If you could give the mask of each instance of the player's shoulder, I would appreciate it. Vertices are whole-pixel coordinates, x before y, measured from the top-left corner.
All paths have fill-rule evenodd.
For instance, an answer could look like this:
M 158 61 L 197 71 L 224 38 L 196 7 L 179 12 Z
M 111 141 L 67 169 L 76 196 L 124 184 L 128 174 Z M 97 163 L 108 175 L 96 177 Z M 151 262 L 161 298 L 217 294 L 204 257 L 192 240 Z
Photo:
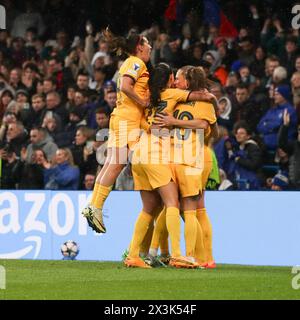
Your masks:
M 165 96 L 169 96 L 175 93 L 177 89 L 173 88 L 169 88 L 165 89 L 160 93 Z
M 138 74 L 146 69 L 145 63 L 140 59 L 137 57 L 133 56 L 129 56 L 124 62 L 120 69 L 120 74 L 125 74 L 130 73 L 130 75 L 137 76 Z
M 143 61 L 137 57 L 131 56 L 125 60 L 120 69 L 120 74 L 123 75 L 128 75 L 134 78 L 134 79 L 138 78 L 140 74 L 144 72 L 146 69 L 146 67 Z
M 212 102 L 208 101 L 197 101 L 197 105 L 198 104 L 209 106 L 213 106 Z
M 214 111 L 214 107 L 212 103 L 207 101 L 197 101 L 196 104 L 196 106 L 202 107 L 206 107 L 208 110 L 213 109 Z
M 214 106 L 211 102 L 201 101 L 202 102 L 198 101 L 197 102 L 195 106 L 195 111 L 198 115 L 198 116 L 207 120 L 212 124 L 213 123 L 216 121 L 216 114 Z
M 124 61 L 129 65 L 134 65 L 135 69 L 138 70 L 138 69 L 146 67 L 145 63 L 144 62 L 144 61 L 139 58 L 135 56 L 130 56 Z

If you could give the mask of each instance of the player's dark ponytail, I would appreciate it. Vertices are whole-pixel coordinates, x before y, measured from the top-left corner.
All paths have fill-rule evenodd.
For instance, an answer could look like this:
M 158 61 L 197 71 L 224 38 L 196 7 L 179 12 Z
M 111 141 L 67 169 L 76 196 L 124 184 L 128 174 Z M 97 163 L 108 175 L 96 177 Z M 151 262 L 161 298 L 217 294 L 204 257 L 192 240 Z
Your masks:
M 109 28 L 105 28 L 107 29 L 103 32 L 104 37 L 107 42 L 109 46 L 110 51 L 115 52 L 119 56 L 123 54 L 130 55 L 135 55 L 138 44 L 143 45 L 144 43 L 144 37 L 134 32 L 132 32 L 125 38 L 126 37 L 116 36 L 114 35 Z
M 172 73 L 172 69 L 166 64 L 165 63 L 161 63 L 154 67 L 152 71 L 148 82 L 150 93 L 150 102 L 153 107 L 156 108 L 161 100 L 160 95 L 161 97 L 161 91 L 166 88 L 169 80 Z

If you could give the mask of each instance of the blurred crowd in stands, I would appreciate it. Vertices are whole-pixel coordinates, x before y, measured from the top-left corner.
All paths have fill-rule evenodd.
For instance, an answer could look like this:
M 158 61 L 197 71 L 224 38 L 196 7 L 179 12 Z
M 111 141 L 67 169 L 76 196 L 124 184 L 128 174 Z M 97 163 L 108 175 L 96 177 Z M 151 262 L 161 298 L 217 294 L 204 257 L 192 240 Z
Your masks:
M 7 30 L 0 30 L 0 125 L 1 189 L 47 189 L 62 190 L 92 189 L 97 173 L 105 159 L 106 141 L 99 136 L 102 129 L 108 129 L 110 116 L 117 103 L 116 83 L 119 68 L 124 59 L 110 52 L 100 30 L 108 22 L 98 23 L 94 13 L 89 16 L 89 2 L 73 9 L 72 1 L 54 0 L 37 2 L 28 0 L 20 2 L 2 1 L 7 10 Z M 153 47 L 151 63 L 167 62 L 174 70 L 184 65 L 203 66 L 209 79 L 216 83 L 209 88 L 219 101 L 219 112 L 220 138 L 212 143 L 219 163 L 221 182 L 219 190 L 300 190 L 300 47 L 299 30 L 292 29 L 290 22 L 276 7 L 274 1 L 246 1 L 243 5 L 236 1 L 227 1 L 235 5 L 232 15 L 242 9 L 247 19 L 239 23 L 232 19 L 238 31 L 235 37 L 221 36 L 218 26 L 202 23 L 203 7 L 194 5 L 194 1 L 183 1 L 180 20 L 171 20 L 162 14 L 146 26 L 139 24 L 132 18 L 140 7 L 140 1 L 130 1 L 134 14 L 129 15 L 122 30 L 124 36 L 134 30 L 148 37 Z M 118 190 L 131 190 L 133 186 L 130 167 L 126 166 L 114 187 Z M 153 10 L 158 1 L 150 1 Z M 99 147 L 101 156 L 95 157 Z

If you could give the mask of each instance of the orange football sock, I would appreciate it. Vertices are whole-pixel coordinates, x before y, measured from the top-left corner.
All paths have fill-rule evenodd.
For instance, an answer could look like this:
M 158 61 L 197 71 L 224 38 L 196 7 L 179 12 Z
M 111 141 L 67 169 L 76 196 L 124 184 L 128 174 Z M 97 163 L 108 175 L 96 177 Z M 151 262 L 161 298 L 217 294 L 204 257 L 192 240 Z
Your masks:
M 136 221 L 134 230 L 132 240 L 130 244 L 129 256 L 133 258 L 139 257 L 140 249 L 140 247 L 144 239 L 150 225 L 153 219 L 153 216 L 144 211 L 141 211 Z
M 179 209 L 175 207 L 168 207 L 166 210 L 166 224 L 168 232 L 170 236 L 171 244 L 171 253 L 172 257 L 177 257 L 181 256 L 180 241 L 180 224 L 181 222 Z
M 163 233 L 166 228 L 166 212 L 165 208 L 163 208 L 158 215 L 155 222 L 154 228 L 153 235 L 150 247 L 151 249 L 155 249 L 157 253 L 160 243 L 161 234 Z
M 98 187 L 96 196 L 95 197 L 93 202 L 90 203 L 97 208 L 102 209 L 103 209 L 103 207 L 104 203 L 112 189 L 113 186 L 110 186 L 108 187 L 100 184 Z
M 91 204 L 94 205 L 97 195 L 100 185 L 100 184 L 96 182 L 93 189 L 91 201 Z
M 196 210 L 186 210 L 188 211 L 184 211 L 184 222 L 185 220 L 184 232 L 186 248 L 186 256 L 189 257 L 194 257 L 195 253 L 195 249 L 197 236 L 197 225 Z
M 197 209 L 197 218 L 201 226 L 203 233 L 203 241 L 205 253 L 207 260 L 207 262 L 215 260 L 213 259 L 212 248 L 212 226 L 209 218 L 206 211 L 206 208 L 200 208 L 202 209 Z
M 203 263 L 207 262 L 206 253 L 204 247 L 203 236 L 203 232 L 200 224 L 198 220 L 196 218 L 197 222 L 197 226 L 196 224 L 197 230 L 197 234 L 195 250 L 195 257 L 198 261 L 199 263 Z
M 153 224 L 154 219 L 153 218 L 149 226 L 146 234 L 140 246 L 140 254 L 147 256 L 146 255 L 148 254 L 150 246 L 152 239 L 154 227 L 154 222 Z

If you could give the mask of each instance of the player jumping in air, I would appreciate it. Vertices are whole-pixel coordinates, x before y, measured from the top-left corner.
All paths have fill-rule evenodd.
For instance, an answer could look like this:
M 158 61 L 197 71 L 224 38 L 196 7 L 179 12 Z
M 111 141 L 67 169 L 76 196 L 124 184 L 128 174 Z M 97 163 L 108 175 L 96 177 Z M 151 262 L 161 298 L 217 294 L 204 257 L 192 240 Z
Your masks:
M 87 218 L 89 224 L 97 233 L 105 233 L 106 229 L 103 220 L 103 215 L 102 211 L 104 203 L 110 192 L 118 176 L 126 164 L 130 150 L 137 141 L 140 133 L 140 124 L 143 113 L 143 109 L 148 105 L 148 83 L 149 73 L 145 64 L 150 60 L 151 47 L 148 41 L 145 37 L 135 33 L 130 34 L 126 39 L 121 37 L 114 37 L 110 31 L 106 31 L 106 36 L 111 46 L 119 53 L 125 53 L 129 56 L 122 65 L 119 71 L 119 77 L 117 85 L 117 105 L 112 114 L 109 128 L 108 153 L 105 164 L 96 179 L 91 202 L 83 211 L 83 215 Z

